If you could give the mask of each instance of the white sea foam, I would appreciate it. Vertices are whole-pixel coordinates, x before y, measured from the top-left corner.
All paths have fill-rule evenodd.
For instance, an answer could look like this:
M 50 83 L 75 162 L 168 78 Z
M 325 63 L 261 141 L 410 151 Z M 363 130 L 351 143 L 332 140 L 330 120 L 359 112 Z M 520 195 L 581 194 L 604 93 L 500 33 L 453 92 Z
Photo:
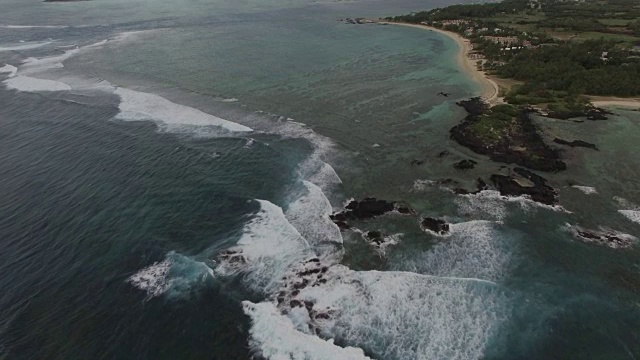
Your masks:
M 566 223 L 562 230 L 570 232 L 575 238 L 583 242 L 591 244 L 607 246 L 614 249 L 627 248 L 633 245 L 637 241 L 636 237 L 607 227 L 599 226 L 597 230 L 586 229 L 579 226 Z
M 5 86 L 9 89 L 28 92 L 53 91 L 67 91 L 73 89 L 68 85 L 59 81 L 36 78 L 28 76 L 16 75 L 4 81 Z
M 281 315 L 272 303 L 263 303 L 255 304 L 244 300 L 243 305 L 244 312 L 252 319 L 252 326 L 250 332 L 250 344 L 253 349 L 266 359 L 275 360 L 348 360 L 369 359 L 360 348 L 349 347 L 343 348 L 336 345 L 330 340 L 324 340 L 318 337 L 300 332 L 295 327 L 291 319 Z
M 248 149 L 252 147 L 255 142 L 255 139 L 251 138 L 247 138 L 249 139 L 246 139 L 246 142 L 243 148 Z
M 396 245 L 400 243 L 404 235 L 403 233 L 396 233 L 398 234 L 394 234 L 387 236 L 384 237 L 382 242 L 377 249 L 378 254 L 381 256 L 385 257 L 389 247 Z
M 413 191 L 424 191 L 429 188 L 437 184 L 435 181 L 431 180 L 415 180 L 413 186 Z
M 23 43 L 19 45 L 10 45 L 0 46 L 0 52 L 3 51 L 14 51 L 27 50 L 36 48 L 44 46 L 52 43 L 52 41 L 47 41 L 45 42 Z
M 0 73 L 5 73 L 10 74 L 7 76 L 11 77 L 15 76 L 17 74 L 18 68 L 9 64 L 6 64 L 2 67 L 0 67 Z
M 597 188 L 586 186 L 574 185 L 572 187 L 581 191 L 586 194 L 596 194 L 598 193 L 596 189 Z
M 162 295 L 174 298 L 188 296 L 194 289 L 198 289 L 202 283 L 213 277 L 213 270 L 203 263 L 174 252 L 169 252 L 164 260 L 154 263 L 131 276 L 127 281 L 137 288 L 146 292 L 148 299 Z
M 118 119 L 130 121 L 149 120 L 157 121 L 167 125 L 183 125 L 206 126 L 211 125 L 221 127 L 227 130 L 237 132 L 243 132 L 252 131 L 251 128 L 208 114 L 194 108 L 174 103 L 164 98 L 157 95 L 121 88 L 117 88 L 114 92 L 122 98 L 119 106 L 120 112 L 117 116 Z
M 440 242 L 424 253 L 412 253 L 397 262 L 400 269 L 438 276 L 449 276 L 465 278 L 474 278 L 497 281 L 505 277 L 508 271 L 514 251 L 513 245 L 508 247 L 504 238 L 505 234 L 500 233 L 500 223 L 489 221 L 478 220 L 466 222 L 450 224 L 450 234 L 445 241 Z
M 39 28 L 48 29 L 61 28 L 65 28 L 69 26 L 59 25 L 0 25 L 0 28 L 15 29 L 30 29 Z
M 636 223 L 640 224 L 640 210 L 618 210 L 619 213 L 623 215 L 629 220 Z
M 39 58 L 33 58 L 33 57 L 25 59 L 19 69 L 19 72 L 28 75 L 32 75 L 42 73 L 42 72 L 54 69 L 59 69 L 64 67 L 63 62 L 81 51 L 81 48 L 77 47 L 69 50 L 65 50 L 62 54 Z M 91 48 L 89 46 L 85 48 Z
M 507 213 L 507 203 L 517 204 L 523 211 L 534 211 L 539 208 L 557 212 L 572 213 L 559 205 L 547 205 L 532 200 L 526 195 L 514 197 L 510 196 L 502 196 L 497 190 L 485 190 L 478 193 L 462 195 L 458 196 L 455 201 L 459 208 L 460 213 L 468 215 L 473 215 L 480 217 L 487 215 L 491 216 L 494 220 L 505 220 Z
M 320 188 L 316 185 L 308 181 L 302 181 L 305 187 L 304 193 L 295 200 L 289 204 L 285 215 L 287 219 L 299 232 L 318 253 L 324 245 L 338 245 L 343 243 L 343 239 L 339 227 L 328 217 L 332 212 L 332 206 Z M 331 246 L 328 248 L 335 252 L 335 247 Z
M 640 224 L 640 206 L 626 199 L 615 196 L 614 199 L 622 209 L 617 211 L 624 216 L 629 220 L 636 223 Z
M 332 316 L 327 320 L 317 321 L 315 325 L 323 336 L 335 337 L 348 344 L 353 344 L 371 350 L 382 359 L 481 359 L 486 345 L 508 313 L 500 288 L 491 282 L 473 279 L 445 278 L 405 272 L 352 271 L 341 265 L 332 266 L 327 275 L 330 280 L 323 286 L 306 288 L 298 295 L 298 299 L 312 302 L 315 309 L 328 309 Z
M 339 264 L 307 261 L 315 255 L 304 239 L 286 220 L 279 207 L 261 200 L 261 211 L 245 228 L 244 235 L 233 250 L 247 258 L 240 267 L 249 286 L 273 294 L 286 290 L 279 309 L 269 302 L 258 304 L 245 303 L 245 311 L 252 319 L 251 337 L 255 350 L 270 359 L 322 356 L 328 354 L 334 358 L 339 358 L 328 349 L 322 350 L 317 344 L 324 341 L 313 335 L 312 328 L 320 332 L 323 338 L 338 338 L 344 343 L 369 349 L 382 358 L 401 359 L 432 359 L 437 358 L 468 359 L 481 358 L 486 344 L 508 314 L 506 300 L 498 285 L 487 279 L 499 278 L 499 271 L 504 268 L 503 253 L 491 247 L 492 223 L 479 221 L 452 225 L 454 244 L 449 252 L 436 250 L 433 259 L 439 258 L 432 271 L 440 276 L 422 275 L 406 272 L 353 271 Z M 313 268 L 326 268 L 322 280 L 311 272 L 307 286 L 293 286 L 303 281 L 300 275 Z M 314 313 L 302 307 L 289 306 L 289 300 L 312 303 Z M 222 264 L 218 271 L 225 274 L 229 268 Z M 447 265 L 446 261 L 458 263 L 459 267 Z M 464 261 L 469 261 L 471 266 L 465 267 Z M 316 314 L 330 314 L 322 318 Z
M 146 292 L 149 297 L 155 297 L 160 295 L 166 291 L 167 287 L 167 276 L 172 262 L 168 259 L 158 262 L 156 262 L 133 275 L 127 281 L 137 288 Z
M 612 199 L 617 202 L 620 207 L 627 209 L 636 210 L 640 210 L 640 206 L 628 200 L 621 197 L 616 196 Z
M 298 263 L 303 259 L 312 255 L 309 244 L 300 234 L 295 227 L 288 222 L 281 208 L 270 202 L 263 200 L 257 200 L 260 204 L 260 211 L 244 227 L 243 234 L 232 251 L 236 251 L 245 259 L 241 267 L 235 267 L 231 264 L 222 264 L 216 269 L 219 273 L 227 275 L 239 272 L 244 273 L 250 286 L 257 290 L 270 293 L 280 284 L 282 276 L 287 273 L 292 266 Z

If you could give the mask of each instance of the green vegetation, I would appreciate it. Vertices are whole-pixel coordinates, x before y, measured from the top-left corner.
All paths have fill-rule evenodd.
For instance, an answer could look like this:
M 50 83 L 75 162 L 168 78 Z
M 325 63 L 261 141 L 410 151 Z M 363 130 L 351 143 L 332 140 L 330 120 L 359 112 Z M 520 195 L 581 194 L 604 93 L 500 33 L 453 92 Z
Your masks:
M 482 139 L 484 143 L 488 145 L 497 143 L 501 141 L 506 137 L 509 136 L 511 128 L 517 124 L 515 120 L 519 113 L 519 111 L 517 107 L 507 104 L 501 104 L 493 107 L 484 113 L 469 127 L 471 131 Z
M 514 89 L 508 97 L 513 100 L 517 99 L 519 95 L 527 95 L 533 99 L 531 103 L 543 103 L 548 101 L 534 98 L 575 98 L 577 94 L 627 96 L 640 95 L 640 57 L 636 58 L 628 51 L 617 48 L 617 43 L 600 40 L 593 40 L 582 42 L 571 42 L 535 49 L 527 49 L 510 58 L 508 62 L 494 69 L 498 76 L 520 80 L 526 83 L 518 89 Z
M 574 1 L 552 0 L 506 0 L 499 3 L 458 5 L 400 16 L 387 18 L 388 21 L 420 23 L 459 33 L 470 40 L 474 49 L 473 55 L 484 70 L 499 77 L 515 79 L 523 83 L 506 94 L 506 101 L 515 105 L 533 105 L 545 107 L 554 112 L 575 113 L 588 108 L 590 104 L 585 95 L 616 96 L 640 96 L 640 8 L 640 3 L 629 0 L 584 0 Z M 487 136 L 499 133 L 502 126 L 507 126 L 499 120 L 504 118 L 502 109 L 486 119 L 488 127 L 476 129 Z

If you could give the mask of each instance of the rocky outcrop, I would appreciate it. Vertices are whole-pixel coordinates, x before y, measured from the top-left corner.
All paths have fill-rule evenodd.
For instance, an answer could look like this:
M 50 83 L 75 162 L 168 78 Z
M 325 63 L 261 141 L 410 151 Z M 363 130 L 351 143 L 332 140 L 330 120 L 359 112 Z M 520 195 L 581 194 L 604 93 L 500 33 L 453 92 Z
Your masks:
M 637 238 L 628 234 L 621 233 L 611 229 L 604 228 L 600 228 L 600 230 L 596 230 L 588 229 L 577 226 L 567 225 L 574 238 L 585 243 L 603 246 L 607 246 L 614 249 L 625 248 L 629 248 Z
M 552 111 L 545 115 L 555 119 L 566 120 L 576 118 L 584 117 L 590 120 L 606 120 L 608 119 L 607 115 L 611 115 L 612 113 L 604 109 L 595 107 L 587 107 L 581 111 L 564 111 L 562 112 Z
M 507 163 L 514 163 L 535 170 L 556 172 L 566 169 L 566 164 L 561 160 L 559 151 L 547 145 L 543 140 L 536 127 L 529 116 L 536 111 L 532 109 L 520 109 L 518 115 L 513 118 L 509 126 L 505 128 L 504 134 L 488 142 L 487 136 L 477 129 L 482 127 L 477 124 L 484 125 L 482 115 L 488 112 L 490 107 L 479 98 L 474 98 L 456 103 L 465 109 L 468 114 L 460 124 L 453 127 L 450 131 L 450 136 L 453 140 L 477 153 L 488 156 L 495 161 Z M 490 123 L 484 127 L 491 128 Z
M 554 138 L 553 142 L 559 144 L 568 146 L 573 147 L 581 147 L 590 148 L 596 150 L 598 150 L 597 145 L 580 140 L 577 140 L 569 141 L 562 139 L 558 138 Z
M 461 195 L 472 194 L 476 194 L 482 191 L 490 189 L 487 183 L 481 178 L 477 178 L 476 183 L 476 190 L 474 191 L 470 191 L 463 188 L 458 187 L 453 189 L 454 193 Z
M 557 195 L 557 191 L 547 184 L 547 180 L 540 176 L 532 172 L 522 168 L 516 168 L 513 170 L 514 174 L 506 175 L 493 174 L 490 179 L 502 196 L 516 196 L 527 195 L 534 201 L 549 205 L 554 205 L 558 203 Z
M 437 235 L 445 235 L 449 234 L 450 229 L 450 225 L 443 220 L 429 217 L 424 217 L 420 223 L 421 228 L 425 231 L 429 231 Z
M 403 206 L 395 202 L 391 202 L 384 200 L 380 200 L 373 198 L 365 198 L 364 200 L 360 201 L 353 200 L 348 203 L 343 211 L 330 215 L 330 218 L 343 230 L 351 228 L 348 221 L 368 219 L 383 215 L 392 211 L 396 211 L 402 214 L 414 214 L 413 210 L 407 206 Z

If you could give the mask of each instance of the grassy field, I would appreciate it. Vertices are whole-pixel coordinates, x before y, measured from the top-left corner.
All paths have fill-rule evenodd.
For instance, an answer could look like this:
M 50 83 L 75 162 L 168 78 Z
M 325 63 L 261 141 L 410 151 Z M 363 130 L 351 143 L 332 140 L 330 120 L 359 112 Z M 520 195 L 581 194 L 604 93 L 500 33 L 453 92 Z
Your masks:
M 484 20 L 496 22 L 499 26 L 512 28 L 527 32 L 543 31 L 559 39 L 565 40 L 580 41 L 600 39 L 628 42 L 640 42 L 640 37 L 631 35 L 624 34 L 625 27 L 636 20 L 608 18 L 598 19 L 597 21 L 609 27 L 612 32 L 584 32 L 565 30 L 558 28 L 554 29 L 541 27 L 539 23 L 545 19 L 544 13 L 537 11 L 534 12 L 529 11 L 513 14 L 501 14 Z

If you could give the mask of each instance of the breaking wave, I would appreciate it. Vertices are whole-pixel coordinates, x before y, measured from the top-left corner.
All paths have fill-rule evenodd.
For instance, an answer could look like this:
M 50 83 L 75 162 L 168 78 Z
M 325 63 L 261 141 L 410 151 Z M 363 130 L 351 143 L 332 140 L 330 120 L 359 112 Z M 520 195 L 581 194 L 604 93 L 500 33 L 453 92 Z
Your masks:
M 622 209 L 617 211 L 624 216 L 630 221 L 640 224 L 640 206 L 625 199 L 620 197 L 614 197 L 614 199 Z
M 349 347 L 343 348 L 335 345 L 332 340 L 324 340 L 318 337 L 297 331 L 291 319 L 282 315 L 272 303 L 263 303 L 255 304 L 244 300 L 243 305 L 244 312 L 251 318 L 252 322 L 250 346 L 267 359 L 316 360 L 348 360 L 369 359 L 360 348 Z
M 501 224 L 492 221 L 477 220 L 467 222 L 450 224 L 450 232 L 445 241 L 439 242 L 426 252 L 409 254 L 398 261 L 397 269 L 407 270 L 417 273 L 446 277 L 473 278 L 494 281 L 502 280 L 507 274 L 514 251 L 513 246 L 509 246 L 504 239 L 506 235 L 500 232 Z
M 10 45 L 0 46 L 0 51 L 15 51 L 28 50 L 38 48 L 52 43 L 52 41 L 45 41 L 45 42 L 23 43 L 14 45 Z
M 171 251 L 164 260 L 156 262 L 149 266 L 144 268 L 127 279 L 130 284 L 147 293 L 147 300 L 164 294 L 171 298 L 187 296 L 195 289 L 199 288 L 201 284 L 213 277 L 213 270 L 204 263 L 193 260 L 187 257 Z
M 457 196 L 455 201 L 461 214 L 472 215 L 477 218 L 485 217 L 488 215 L 491 219 L 501 221 L 505 219 L 508 213 L 507 206 L 510 203 L 518 205 L 524 211 L 531 212 L 539 208 L 557 212 L 572 213 L 559 205 L 547 205 L 532 200 L 526 196 L 519 196 L 515 197 L 507 196 L 502 196 L 497 190 L 484 190 L 475 194 L 469 194 Z

